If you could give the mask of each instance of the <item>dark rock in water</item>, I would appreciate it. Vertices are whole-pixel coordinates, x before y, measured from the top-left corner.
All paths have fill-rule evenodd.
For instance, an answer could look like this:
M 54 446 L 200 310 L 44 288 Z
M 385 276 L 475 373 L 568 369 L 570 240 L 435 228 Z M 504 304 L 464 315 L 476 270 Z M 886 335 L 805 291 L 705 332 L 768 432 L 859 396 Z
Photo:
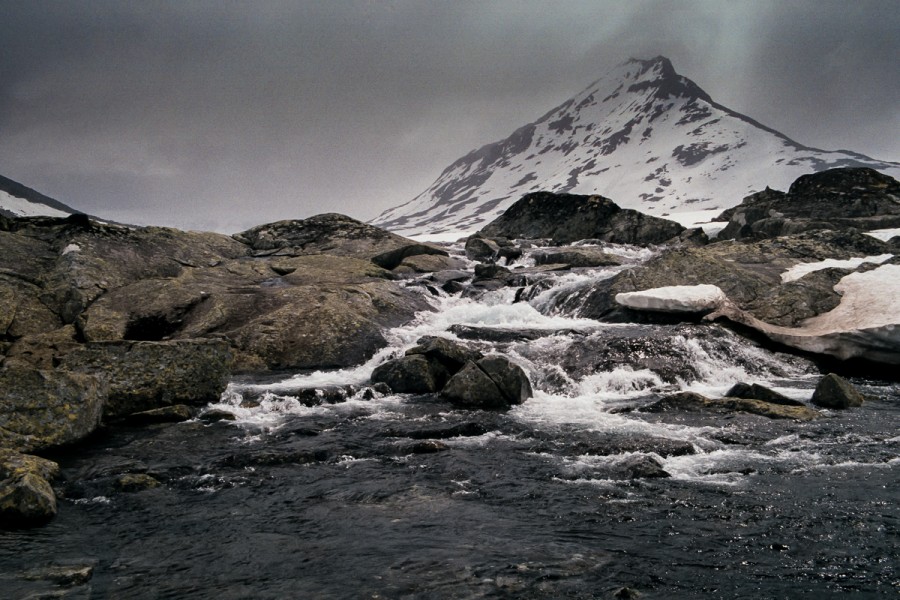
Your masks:
M 431 278 L 436 284 L 443 285 L 449 282 L 458 282 L 472 280 L 473 275 L 470 271 L 458 270 L 443 270 L 441 271 L 432 272 Z
M 700 411 L 707 410 L 719 412 L 744 412 L 777 419 L 792 419 L 804 421 L 814 419 L 819 416 L 819 412 L 804 406 L 789 406 L 752 399 L 732 398 L 727 397 L 719 399 L 708 398 L 693 392 L 681 392 L 666 397 L 645 408 L 646 412 L 665 412 L 671 410 L 679 410 Z
M 461 407 L 493 409 L 503 408 L 522 403 L 533 394 L 530 383 L 524 371 L 506 358 L 498 356 L 488 356 L 476 362 L 469 362 L 449 380 L 440 394 L 452 403 Z
M 20 453 L 6 449 L 0 449 L 0 528 L 8 529 L 25 528 L 43 525 L 54 517 L 57 511 L 57 503 L 55 494 L 49 482 L 58 474 L 59 468 L 56 463 L 46 459 Z
M 48 567 L 35 569 L 26 572 L 22 578 L 31 581 L 48 581 L 62 587 L 70 587 L 83 585 L 88 582 L 92 578 L 94 567 L 91 565 L 56 565 Z M 57 597 L 55 596 L 44 596 L 47 597 Z
M 423 355 L 408 355 L 400 358 L 388 361 L 376 367 L 371 376 L 371 382 L 376 383 L 383 383 L 389 386 L 394 393 L 431 393 L 439 391 L 443 383 L 450 377 L 445 370 L 439 370 Z
M 504 286 L 518 287 L 527 285 L 527 278 L 522 274 L 512 272 L 508 268 L 494 264 L 478 264 L 474 270 L 475 276 L 474 285 L 481 285 L 485 282 L 496 281 L 500 282 Z
M 692 455 L 696 453 L 696 449 L 692 443 L 685 441 L 659 437 L 643 437 L 630 434 L 621 434 L 607 433 L 601 434 L 591 433 L 591 439 L 579 440 L 567 448 L 567 453 L 575 455 L 585 455 L 606 456 L 629 453 L 650 453 L 657 454 L 663 457 Z
M 833 373 L 829 373 L 819 381 L 812 398 L 812 403 L 817 406 L 832 409 L 843 409 L 861 406 L 864 401 L 864 396 L 851 384 L 845 379 Z
M 106 377 L 109 382 L 109 394 L 104 411 L 105 417 L 117 417 L 177 404 L 200 405 L 216 401 L 224 390 L 231 374 L 231 355 L 228 344 L 223 340 L 180 340 L 163 342 L 116 342 L 87 344 L 67 354 L 62 361 L 65 368 Z
M 667 478 L 672 476 L 663 469 L 663 465 L 657 458 L 646 455 L 636 455 L 627 459 L 623 465 L 631 479 L 662 478 Z
M 584 239 L 597 239 L 614 243 L 644 245 L 661 243 L 679 235 L 685 229 L 679 223 L 646 215 L 630 209 L 622 209 L 611 200 L 598 195 L 590 196 L 544 192 L 535 192 L 525 196 L 513 205 L 480 232 L 485 237 L 503 236 L 509 238 L 551 238 L 554 242 L 565 244 Z
M 211 409 L 203 412 L 200 416 L 201 420 L 209 423 L 221 421 L 236 421 L 236 415 L 231 412 L 219 409 Z
M 74 373 L 59 370 L 50 371 L 13 367 L 0 370 L 0 447 L 12 448 L 25 452 L 38 450 L 75 442 L 88 436 L 99 425 L 107 397 L 107 387 L 103 379 L 90 374 Z
M 568 247 L 557 249 L 546 249 L 534 252 L 531 255 L 537 265 L 558 264 L 563 264 L 573 268 L 614 266 L 622 265 L 622 261 L 619 257 L 606 253 L 602 249 L 593 247 Z
M 499 245 L 493 241 L 489 240 L 477 235 L 468 237 L 465 246 L 465 251 L 467 258 L 481 262 L 494 262 L 498 257 L 500 250 Z
M 620 600 L 636 600 L 641 597 L 640 593 L 632 588 L 627 587 L 623 587 L 618 590 L 613 594 L 613 598 Z
M 161 484 L 158 479 L 146 474 L 138 473 L 136 474 L 125 474 L 119 477 L 116 481 L 116 486 L 120 491 L 132 493 L 155 488 Z
M 416 454 L 429 454 L 446 451 L 450 449 L 450 447 L 440 441 L 432 440 L 424 440 L 413 443 L 401 445 L 396 448 L 396 453 L 401 455 Z
M 482 327 L 456 324 L 449 327 L 448 330 L 459 338 L 503 343 L 533 340 L 556 335 L 584 335 L 583 333 L 575 330 L 523 329 L 510 329 L 491 327 Z
M 263 451 L 231 455 L 218 462 L 222 466 L 241 468 L 253 466 L 273 466 L 289 464 L 308 464 L 322 462 L 329 458 L 329 453 L 325 450 L 290 450 L 288 451 Z
M 407 268 L 418 274 L 421 273 L 429 273 L 460 269 L 464 268 L 465 264 L 461 259 L 449 256 L 434 254 L 422 254 L 404 258 L 398 268 Z
M 802 402 L 790 398 L 758 384 L 750 384 L 739 382 L 729 389 L 725 396 L 728 397 L 759 400 L 775 404 L 779 404 L 789 406 L 805 406 Z
M 483 357 L 478 350 L 473 350 L 445 338 L 434 336 L 428 336 L 418 340 L 417 345 L 407 350 L 406 355 L 423 355 L 431 361 L 435 361 L 445 368 L 452 375 L 458 371 L 469 361 L 476 361 Z
M 405 437 L 413 439 L 447 439 L 455 437 L 469 437 L 482 435 L 488 432 L 488 428 L 484 424 L 477 422 L 466 422 L 451 425 L 419 428 L 407 430 L 390 430 L 384 434 L 390 437 Z
M 802 176 L 793 183 L 787 193 L 767 189 L 747 197 L 741 204 L 722 213 L 717 219 L 730 221 L 719 235 L 719 239 L 767 238 L 798 233 L 815 229 L 846 229 L 851 227 L 862 230 L 900 227 L 900 184 L 895 179 L 869 168 L 837 168 Z
M 133 425 L 143 425 L 159 423 L 172 423 L 181 422 L 189 420 L 193 417 L 193 412 L 190 407 L 182 404 L 176 404 L 178 405 L 168 406 L 130 414 L 125 417 L 126 422 Z

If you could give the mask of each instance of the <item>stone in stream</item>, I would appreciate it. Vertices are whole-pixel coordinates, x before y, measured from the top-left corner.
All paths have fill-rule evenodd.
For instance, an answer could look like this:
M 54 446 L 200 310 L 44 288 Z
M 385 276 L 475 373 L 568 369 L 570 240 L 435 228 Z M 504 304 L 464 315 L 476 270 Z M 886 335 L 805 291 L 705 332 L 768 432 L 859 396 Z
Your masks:
M 449 380 L 441 392 L 441 395 L 455 405 L 467 408 L 500 409 L 519 404 L 532 396 L 533 392 L 527 376 L 522 368 L 502 356 L 488 356 L 476 362 L 469 362 Z
M 55 494 L 49 482 L 59 473 L 59 466 L 54 462 L 40 457 L 23 454 L 7 449 L 0 449 L 0 528 L 8 529 L 25 528 L 43 525 L 54 517 L 57 511 L 57 503 Z
M 419 354 L 405 356 L 385 362 L 374 369 L 370 379 L 374 383 L 386 383 L 394 393 L 411 393 L 418 394 L 431 393 L 439 391 L 450 375 L 440 365 L 432 362 L 424 355 Z
M 829 373 L 820 380 L 812 397 L 812 403 L 817 406 L 833 409 L 843 409 L 861 406 L 864 401 L 864 396 L 851 384 L 845 379 L 833 373 Z
M 680 392 L 665 397 L 643 409 L 647 412 L 665 412 L 672 410 L 729 412 L 744 412 L 777 419 L 791 419 L 803 421 L 812 420 L 820 416 L 819 412 L 805 406 L 790 406 L 753 399 L 733 398 L 727 397 L 715 399 L 706 397 L 694 392 Z
M 740 381 L 727 391 L 725 395 L 727 397 L 759 400 L 771 403 L 792 406 L 805 406 L 802 402 L 790 398 L 763 386 L 758 384 L 748 384 Z

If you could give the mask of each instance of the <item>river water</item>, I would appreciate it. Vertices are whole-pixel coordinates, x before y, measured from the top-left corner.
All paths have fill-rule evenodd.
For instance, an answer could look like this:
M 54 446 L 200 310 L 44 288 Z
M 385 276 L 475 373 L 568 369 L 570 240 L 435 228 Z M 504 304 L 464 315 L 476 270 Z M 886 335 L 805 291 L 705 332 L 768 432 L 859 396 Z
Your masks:
M 555 313 L 560 294 L 570 296 L 593 279 L 610 276 L 614 268 L 567 273 L 529 302 L 513 302 L 513 290 L 498 290 L 473 299 L 433 295 L 436 310 L 391 333 L 391 346 L 363 366 L 342 371 L 292 374 L 266 380 L 235 380 L 213 409 L 231 412 L 236 420 L 111 428 L 82 445 L 53 457 L 61 463 L 59 516 L 45 528 L 0 533 L 0 587 L 4 598 L 745 598 L 896 597 L 900 591 L 900 509 L 898 503 L 900 384 L 856 378 L 868 401 L 861 408 L 831 412 L 812 422 L 773 420 L 753 415 L 640 410 L 666 393 L 685 389 L 720 396 L 736 381 L 763 383 L 797 399 L 808 401 L 820 374 L 804 359 L 771 352 L 714 325 L 611 325 Z M 365 389 L 374 366 L 414 344 L 422 335 L 446 335 L 453 324 L 465 343 L 509 356 L 528 371 L 536 396 L 507 412 L 459 411 L 436 397 L 384 394 Z M 115 482 L 124 473 L 150 474 L 162 485 L 136 492 L 120 491 Z M 93 569 L 88 582 L 61 581 L 54 571 L 87 566 Z M 669 477 L 635 477 L 635 466 L 650 462 Z M 638 261 L 641 251 L 619 249 Z

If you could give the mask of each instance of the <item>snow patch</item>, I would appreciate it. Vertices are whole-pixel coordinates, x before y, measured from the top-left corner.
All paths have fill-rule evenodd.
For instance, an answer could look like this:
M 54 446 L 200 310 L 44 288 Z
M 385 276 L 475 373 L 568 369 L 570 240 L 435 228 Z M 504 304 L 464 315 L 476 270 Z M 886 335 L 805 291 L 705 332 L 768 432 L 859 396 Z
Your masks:
M 900 236 L 900 228 L 892 228 L 888 229 L 883 229 L 868 231 L 864 233 L 882 241 L 886 242 L 892 238 L 896 236 Z
M 829 268 L 839 268 L 854 269 L 865 263 L 869 263 L 880 264 L 892 258 L 894 254 L 884 254 L 879 256 L 857 257 L 843 260 L 833 259 L 828 259 L 811 263 L 801 263 L 792 267 L 781 274 L 782 282 L 786 283 L 795 281 L 810 273 Z
M 43 204 L 31 202 L 25 199 L 14 196 L 4 191 L 0 190 L 0 208 L 10 212 L 19 217 L 41 216 L 62 217 L 68 217 L 70 213 L 59 210 Z
M 697 313 L 716 309 L 728 299 L 723 291 L 717 286 L 704 284 L 689 286 L 669 286 L 634 292 L 616 294 L 615 301 L 619 304 L 631 309 L 681 313 Z
M 61 253 L 62 256 L 69 255 L 67 254 L 79 252 L 81 249 L 79 245 L 74 243 L 71 243 L 64 248 Z

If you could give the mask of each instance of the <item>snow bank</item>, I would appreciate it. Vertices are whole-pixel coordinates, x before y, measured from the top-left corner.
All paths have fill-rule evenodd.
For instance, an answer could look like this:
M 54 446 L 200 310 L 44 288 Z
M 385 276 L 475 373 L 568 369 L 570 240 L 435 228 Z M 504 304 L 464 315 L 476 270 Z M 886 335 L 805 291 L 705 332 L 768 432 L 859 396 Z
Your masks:
M 687 313 L 693 313 L 706 312 L 720 307 L 727 299 L 724 293 L 720 288 L 714 285 L 694 285 L 692 286 L 671 286 L 655 288 L 636 292 L 620 293 L 616 295 L 615 300 L 619 305 L 638 310 L 647 310 L 664 312 Z
M 883 255 L 863 257 L 856 257 L 844 260 L 828 259 L 811 263 L 801 263 L 792 267 L 781 274 L 781 278 L 784 283 L 795 281 L 810 273 L 828 268 L 841 268 L 854 269 L 865 263 L 870 263 L 879 264 L 893 258 L 893 254 L 883 254 Z
M 893 228 L 891 229 L 884 229 L 868 231 L 864 233 L 882 241 L 887 241 L 896 236 L 900 236 L 900 228 Z
M 35 203 L 0 190 L 0 207 L 20 217 L 39 216 L 64 217 L 68 217 L 69 213 L 51 207 L 43 204 Z

